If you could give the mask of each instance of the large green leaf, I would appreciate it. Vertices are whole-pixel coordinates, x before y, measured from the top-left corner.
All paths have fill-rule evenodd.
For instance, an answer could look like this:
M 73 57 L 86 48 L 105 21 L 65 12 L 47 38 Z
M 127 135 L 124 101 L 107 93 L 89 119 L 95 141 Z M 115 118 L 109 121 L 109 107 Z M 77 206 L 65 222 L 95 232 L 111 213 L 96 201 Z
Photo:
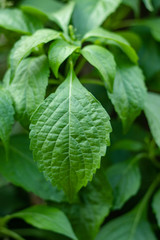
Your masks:
M 132 211 L 129 213 L 125 215 L 115 219 L 110 222 L 103 227 L 98 235 L 97 234 L 96 240 L 107 240 L 105 239 L 114 240 L 155 240 L 157 239 L 154 234 L 150 225 L 147 220 L 144 216 L 142 217 L 140 213 L 140 209 L 139 208 L 136 210 Z
M 46 230 L 49 230 L 55 232 L 60 233 L 72 239 L 77 240 L 77 238 L 74 233 L 72 229 L 71 225 L 69 221 L 63 212 L 58 209 L 48 206 L 41 205 L 37 205 L 26 209 L 8 216 L 6 217 L 7 221 L 13 218 L 20 218 L 24 220 L 35 227 Z
M 37 31 L 31 36 L 24 36 L 17 42 L 16 43 L 11 51 L 10 57 L 11 73 L 11 77 L 13 77 L 15 70 L 22 59 L 28 55 L 32 52 L 34 48 L 41 44 L 47 43 L 48 42 L 59 37 L 59 32 L 49 29 L 43 29 Z
M 80 196 L 81 202 L 70 205 L 68 204 L 61 205 L 62 210 L 64 211 L 70 220 L 72 224 L 76 234 L 77 235 L 79 240 L 85 240 L 83 239 L 91 240 L 95 239 L 95 237 L 99 230 L 100 226 L 103 222 L 105 218 L 109 214 L 112 203 L 113 196 L 112 195 L 112 190 L 109 184 L 107 179 L 101 170 L 98 170 L 91 183 L 88 183 L 87 187 L 82 189 L 81 193 L 80 191 Z
M 0 138 L 2 141 L 7 151 L 8 146 L 9 136 L 12 129 L 12 126 L 14 122 L 14 109 L 12 105 L 12 100 L 10 95 L 9 92 L 0 88 Z
M 132 160 L 122 162 L 114 165 L 109 168 L 108 167 L 107 173 L 108 179 L 112 187 L 114 194 L 114 208 L 117 209 L 121 208 L 127 200 L 131 197 L 136 194 L 139 189 L 141 180 L 141 177 L 139 169 L 136 163 L 135 165 L 134 163 L 136 159 L 137 158 L 133 158 Z
M 83 35 L 90 30 L 100 26 L 109 15 L 114 12 L 121 2 L 123 0 L 113 0 L 115 1 L 107 0 L 76 0 L 76 4 L 75 9 L 73 15 L 73 23 L 77 31 L 77 34 L 81 36 L 82 35 Z
M 89 45 L 85 47 L 84 47 L 81 52 L 82 54 L 90 64 L 91 64 L 96 68 L 97 68 L 101 75 L 103 79 L 107 89 L 112 92 L 113 88 L 113 84 L 116 73 L 116 64 L 113 55 L 106 49 L 100 46 L 93 45 Z
M 145 114 L 147 118 L 150 129 L 155 141 L 160 148 L 160 145 L 160 112 L 160 95 L 155 93 L 148 93 L 146 99 L 144 108 Z
M 13 99 L 18 120 L 20 121 L 22 125 L 27 127 L 28 126 L 30 121 L 29 122 L 30 117 L 36 108 L 43 100 L 45 96 L 46 89 L 48 82 L 49 68 L 47 58 L 45 55 L 44 55 L 37 57 L 33 57 L 22 60 L 17 69 L 15 73 L 15 75 L 9 87 L 10 92 L 13 98 Z
M 34 158 L 37 162 L 40 170 L 44 172 L 45 176 L 55 185 L 55 184 L 64 189 L 70 199 L 71 200 L 76 192 L 89 181 L 91 180 L 96 169 L 100 167 L 100 162 L 101 156 L 105 155 L 106 149 L 106 145 L 109 144 L 109 135 L 111 131 L 111 128 L 108 115 L 101 105 L 80 83 L 76 77 L 72 69 L 71 69 L 66 80 L 61 84 L 55 93 L 50 95 L 38 108 L 32 116 L 31 121 L 31 131 L 30 135 L 31 141 L 31 149 L 33 150 Z
M 71 15 L 73 11 L 74 6 L 74 2 L 72 1 L 67 4 L 62 4 L 61 2 L 53 0 L 47 0 L 43 1 L 35 0 L 23 0 L 21 4 L 21 8 L 25 11 L 30 12 L 34 14 L 39 14 L 47 16 L 49 19 L 55 22 L 66 32 L 70 21 Z
M 58 71 L 61 64 L 75 51 L 78 47 L 74 45 L 72 45 L 63 40 L 57 40 L 51 44 L 49 50 L 49 62 L 53 72 L 54 73 L 57 78 L 58 76 Z
M 86 34 L 83 39 L 83 41 L 90 41 L 90 38 L 98 38 L 100 41 L 105 42 L 108 44 L 112 44 L 116 45 L 122 49 L 130 59 L 132 62 L 137 63 L 138 58 L 136 53 L 135 51 L 128 42 L 128 41 L 121 36 L 115 33 L 107 31 L 102 28 L 98 28 L 98 29 L 91 30 L 90 32 L 86 33 Z
M 62 191 L 58 191 L 56 188 L 51 185 L 51 183 L 46 181 L 42 173 L 40 173 L 35 163 L 32 158 L 32 154 L 30 150 L 29 149 L 29 140 L 27 135 L 19 135 L 11 137 L 10 146 L 10 150 L 9 154 L 8 161 L 6 161 L 4 151 L 2 147 L 0 147 L 0 173 L 9 181 L 16 185 L 21 187 L 30 192 L 32 192 L 37 195 L 43 199 L 48 200 L 52 200 L 58 202 L 64 200 L 64 195 Z
M 160 226 L 160 190 L 158 190 L 153 199 L 152 206 L 154 212 L 156 216 L 158 223 L 159 228 Z
M 37 29 L 42 28 L 42 25 L 40 21 L 39 21 L 34 17 L 23 13 L 21 10 L 17 9 L 0 9 L 0 27 L 5 29 L 21 33 L 26 34 L 32 33 L 36 31 Z
M 123 61 L 123 59 L 121 59 L 121 63 L 119 60 L 118 63 L 116 77 L 114 82 L 113 93 L 109 95 L 114 106 L 116 111 L 121 119 L 123 124 L 124 130 L 127 131 L 135 119 L 140 113 L 144 106 L 144 103 L 146 95 L 146 88 L 144 82 L 144 77 L 140 68 L 136 65 L 132 64 L 127 61 Z

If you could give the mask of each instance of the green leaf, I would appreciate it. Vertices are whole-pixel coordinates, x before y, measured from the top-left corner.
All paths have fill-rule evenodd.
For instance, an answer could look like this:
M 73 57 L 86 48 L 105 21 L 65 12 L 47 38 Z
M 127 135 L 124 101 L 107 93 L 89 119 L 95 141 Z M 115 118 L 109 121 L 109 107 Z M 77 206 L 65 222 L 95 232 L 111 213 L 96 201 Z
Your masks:
M 100 46 L 93 45 L 89 45 L 85 47 L 84 47 L 81 52 L 88 62 L 96 68 L 97 68 L 101 75 L 104 81 L 105 85 L 108 90 L 112 92 L 113 88 L 113 84 L 116 72 L 116 64 L 113 55 L 106 49 Z
M 75 11 L 74 9 L 73 16 L 73 23 L 75 28 L 76 28 L 78 35 L 82 36 L 87 32 L 91 30 L 100 26 L 109 15 L 115 11 L 120 4 L 122 0 L 116 0 L 112 1 L 108 0 L 76 0 Z
M 98 235 L 97 234 L 96 240 L 107 240 L 105 239 L 114 240 L 145 240 L 155 240 L 157 239 L 154 234 L 150 225 L 146 219 L 145 217 L 139 216 L 140 214 L 140 209 L 138 208 L 137 210 L 131 211 L 131 212 L 127 214 L 117 218 L 111 221 L 103 227 Z
M 121 36 L 115 33 L 107 31 L 102 28 L 97 28 L 99 29 L 95 29 L 89 32 L 84 36 L 83 41 L 89 41 L 91 37 L 92 38 L 98 38 L 98 40 L 102 40 L 103 43 L 104 41 L 108 44 L 112 44 L 116 45 L 121 48 L 124 53 L 129 57 L 132 62 L 137 63 L 138 59 L 138 57 L 135 51 L 128 42 L 128 41 Z
M 8 145 L 10 133 L 12 129 L 12 126 L 14 122 L 14 109 L 12 105 L 12 100 L 10 95 L 9 92 L 0 88 L 0 138 L 2 141 L 7 151 L 8 147 Z
M 160 201 L 160 190 L 158 190 L 156 194 L 155 194 L 153 199 L 152 206 L 154 212 L 158 222 L 158 226 L 160 227 L 160 203 L 159 205 Z
M 138 159 L 136 157 L 132 159 L 131 160 L 122 162 L 114 165 L 107 169 L 107 176 L 110 184 L 111 184 L 114 194 L 114 209 L 120 209 L 124 204 L 127 200 L 136 194 L 140 187 L 141 179 L 140 171 L 136 163 L 134 162 Z
M 128 0 L 122 0 L 122 3 L 132 8 L 134 12 L 136 17 L 139 16 L 140 8 L 140 0 L 136 0 L 132 1 Z
M 147 118 L 150 129 L 156 143 L 160 148 L 160 145 L 160 112 L 160 95 L 155 93 L 148 93 L 147 96 L 145 103 L 144 110 L 145 114 Z
M 137 66 L 121 59 L 121 62 L 118 63 L 117 72 L 116 77 L 114 82 L 113 93 L 108 95 L 110 98 L 115 108 L 115 109 L 119 116 L 122 121 L 124 130 L 127 131 L 133 122 L 140 113 L 144 106 L 144 103 L 146 95 L 146 88 L 144 82 L 144 77 L 140 68 Z
M 92 178 L 97 168 L 99 168 L 101 156 L 104 156 L 106 151 L 106 144 L 109 145 L 109 135 L 111 131 L 111 128 L 108 114 L 97 100 L 82 86 L 76 77 L 72 69 L 71 69 L 66 80 L 59 86 L 55 93 L 50 95 L 38 108 L 32 116 L 31 121 L 31 131 L 30 135 L 31 141 L 31 149 L 33 150 L 34 158 L 38 163 L 39 169 L 44 172 L 45 176 L 55 185 L 55 184 L 64 189 L 64 190 L 71 201 L 75 194 L 81 187 L 86 185 Z
M 42 28 L 42 25 L 40 21 L 39 21 L 34 17 L 30 15 L 24 14 L 21 10 L 17 9 L 0 9 L 0 27 L 5 29 L 20 33 L 25 34 L 27 34 L 35 32 L 37 29 Z
M 0 149 L 0 157 L 1 155 L 0 162 L 0 172 L 7 180 L 11 182 L 17 186 L 24 188 L 27 192 L 32 192 L 43 199 L 48 200 L 59 202 L 64 200 L 64 194 L 63 192 L 58 190 L 54 187 L 50 184 L 52 183 L 46 181 L 42 173 L 40 173 L 35 163 L 32 158 L 32 154 L 30 150 L 29 149 L 29 140 L 27 135 L 17 135 L 12 137 L 11 138 L 9 148 L 9 154 L 8 161 L 6 161 L 5 156 L 4 150 L 1 146 Z
M 143 0 L 144 3 L 146 7 L 149 11 L 153 11 L 154 9 L 152 4 L 152 0 Z
M 49 50 L 49 62 L 52 70 L 56 77 L 58 77 L 58 71 L 61 64 L 77 49 L 78 49 L 78 47 L 74 45 L 72 45 L 63 40 L 57 40 L 51 44 Z
M 41 44 L 43 44 L 55 39 L 59 37 L 59 32 L 49 29 L 41 29 L 43 30 L 39 30 L 36 32 L 31 36 L 24 36 L 18 41 L 16 43 L 11 51 L 10 58 L 11 72 L 11 76 L 12 78 L 18 65 L 23 58 L 27 56 L 32 52 L 34 48 Z
M 65 204 L 61 206 L 62 209 L 66 214 L 70 220 L 72 224 L 76 234 L 77 235 L 79 240 L 85 240 L 83 239 L 91 240 L 95 239 L 95 237 L 99 230 L 100 226 L 103 222 L 105 218 L 109 214 L 112 203 L 113 198 L 112 194 L 112 190 L 105 175 L 104 174 L 101 170 L 98 170 L 91 183 L 88 183 L 87 187 L 82 189 L 80 193 L 80 197 L 81 201 L 80 203 L 72 204 L 73 205 Z
M 35 227 L 46 230 L 49 230 L 55 232 L 60 233 L 72 239 L 77 240 L 77 238 L 74 233 L 72 229 L 71 225 L 69 221 L 63 212 L 58 209 L 48 206 L 41 205 L 37 205 L 21 211 L 11 215 L 7 216 L 8 221 L 9 220 L 13 218 L 20 218 L 27 222 Z
M 67 4 L 63 4 L 60 2 L 53 0 L 45 0 L 45 3 L 44 1 L 34 0 L 23 0 L 21 4 L 21 8 L 25 11 L 30 12 L 34 14 L 39 14 L 47 16 L 49 19 L 55 22 L 66 32 L 68 28 L 68 23 L 69 25 L 70 20 L 73 10 L 74 6 L 74 2 L 72 1 Z
M 7 185 L 8 183 L 8 182 L 0 173 L 0 188 Z
M 16 114 L 17 114 L 17 118 L 21 123 L 22 125 L 26 127 L 29 125 L 30 121 L 30 117 L 39 104 L 42 102 L 45 96 L 47 84 L 48 84 L 49 68 L 47 58 L 45 55 L 44 55 L 37 57 L 33 57 L 22 60 L 18 66 L 13 79 L 9 87 L 10 92 L 12 96 L 14 102 Z

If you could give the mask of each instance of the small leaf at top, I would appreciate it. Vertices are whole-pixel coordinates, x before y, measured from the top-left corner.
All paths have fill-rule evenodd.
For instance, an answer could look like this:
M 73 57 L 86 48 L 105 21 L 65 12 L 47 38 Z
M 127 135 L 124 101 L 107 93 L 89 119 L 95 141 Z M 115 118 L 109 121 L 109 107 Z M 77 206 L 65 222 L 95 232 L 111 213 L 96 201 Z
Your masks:
M 108 114 L 97 100 L 82 86 L 71 69 L 67 78 L 58 88 L 55 93 L 50 95 L 38 108 L 32 116 L 31 121 L 31 131 L 30 135 L 31 141 L 31 148 L 33 151 L 34 158 L 37 162 L 40 169 L 51 182 L 54 186 L 55 184 L 64 189 L 70 200 L 72 200 L 75 194 L 82 186 L 86 186 L 87 182 L 91 180 L 96 169 L 100 167 L 100 162 L 101 156 L 104 156 L 106 151 L 106 147 L 109 143 L 109 135 L 111 131 L 111 128 Z
M 160 113 L 160 95 L 155 93 L 148 93 L 147 96 L 145 103 L 144 110 L 145 114 L 147 118 L 150 129 L 155 141 L 159 148 L 160 146 Z
M 53 72 L 54 73 L 57 78 L 58 76 L 58 71 L 61 64 L 77 49 L 78 49 L 78 47 L 74 45 L 72 45 L 63 40 L 59 39 L 60 40 L 57 40 L 50 45 L 49 52 L 49 62 Z
M 89 45 L 85 47 L 84 47 L 81 52 L 88 62 L 98 69 L 104 81 L 105 85 L 108 90 L 112 92 L 113 88 L 113 84 L 116 73 L 116 64 L 113 55 L 108 50 L 103 47 L 94 45 Z
M 143 0 L 144 3 L 146 7 L 149 11 L 153 11 L 154 9 L 152 4 L 152 0 Z
M 124 53 L 129 57 L 132 62 L 137 63 L 138 59 L 138 57 L 135 51 L 131 46 L 126 39 L 119 35 L 115 33 L 111 32 L 108 31 L 102 28 L 97 28 L 99 29 L 94 29 L 87 33 L 86 34 L 83 39 L 83 41 L 89 41 L 91 37 L 92 38 L 98 38 L 100 41 L 102 38 L 102 42 L 106 41 L 107 44 L 112 44 L 116 45 L 121 48 Z
M 21 123 L 24 127 L 25 127 L 29 126 L 30 120 L 29 122 L 30 117 L 36 108 L 43 100 L 45 96 L 47 84 L 48 84 L 49 68 L 47 58 L 45 55 L 41 55 L 43 56 L 36 57 L 32 57 L 22 60 L 17 69 L 15 73 L 15 75 L 8 88 L 12 96 L 14 102 L 17 118 Z

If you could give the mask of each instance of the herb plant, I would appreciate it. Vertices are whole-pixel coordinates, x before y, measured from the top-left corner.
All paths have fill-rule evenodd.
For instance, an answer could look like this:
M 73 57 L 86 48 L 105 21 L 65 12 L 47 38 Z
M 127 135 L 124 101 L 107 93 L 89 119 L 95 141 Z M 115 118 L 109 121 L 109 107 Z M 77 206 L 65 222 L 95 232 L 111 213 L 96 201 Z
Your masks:
M 22 240 L 26 239 L 65 240 L 69 239 L 80 240 L 156 240 L 160 239 L 160 114 L 160 20 L 158 16 L 160 5 L 158 0 L 75 0 L 71 1 L 41 0 L 26 0 L 12 1 L 0 0 L 0 76 L 2 80 L 0 86 L 0 235 L 0 239 L 13 239 Z

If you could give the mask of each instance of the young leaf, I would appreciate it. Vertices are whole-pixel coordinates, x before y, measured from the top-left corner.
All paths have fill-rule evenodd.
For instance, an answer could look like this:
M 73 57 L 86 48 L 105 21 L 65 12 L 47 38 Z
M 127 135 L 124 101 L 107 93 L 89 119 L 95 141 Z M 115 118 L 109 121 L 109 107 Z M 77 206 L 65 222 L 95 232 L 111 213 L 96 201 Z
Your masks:
M 10 58 L 11 72 L 11 76 L 12 78 L 18 65 L 22 59 L 30 54 L 34 48 L 41 44 L 46 43 L 50 41 L 59 37 L 59 32 L 49 29 L 43 29 L 37 31 L 31 36 L 24 36 L 17 42 L 16 43 L 11 51 Z
M 156 216 L 158 223 L 159 228 L 160 226 L 160 203 L 159 205 L 160 201 L 160 190 L 158 190 L 153 199 L 152 206 L 154 212 Z
M 32 33 L 36 31 L 37 29 L 42 28 L 42 24 L 34 17 L 30 15 L 24 14 L 21 10 L 17 9 L 0 9 L 0 27 L 5 29 L 21 33 L 26 34 Z
M 48 200 L 59 202 L 63 201 L 65 200 L 64 193 L 61 191 L 57 190 L 57 188 L 52 186 L 51 183 L 46 181 L 42 173 L 40 173 L 35 163 L 32 158 L 32 154 L 30 150 L 29 149 L 29 140 L 27 135 L 18 135 L 11 137 L 9 148 L 9 154 L 8 161 L 6 161 L 4 149 L 0 147 L 1 164 L 0 165 L 0 173 L 9 181 L 15 185 L 24 188 L 27 192 L 32 192 L 38 196 L 43 199 Z
M 74 197 L 75 193 L 83 186 L 84 186 L 91 180 L 96 169 L 100 167 L 100 160 L 106 151 L 106 144 L 109 145 L 109 135 L 111 131 L 111 128 L 108 114 L 97 100 L 82 86 L 76 77 L 72 69 L 71 69 L 66 80 L 61 84 L 55 93 L 50 95 L 39 107 L 32 116 L 31 121 L 31 131 L 30 135 L 31 141 L 31 149 L 33 150 L 34 158 L 38 163 L 40 170 L 44 172 L 45 176 L 55 185 L 55 184 L 64 189 L 70 200 Z
M 134 162 L 136 158 L 136 157 L 129 161 L 125 161 L 121 163 L 116 164 L 110 167 L 107 171 L 107 176 L 110 183 L 112 187 L 114 194 L 114 198 L 115 200 L 114 205 L 114 209 L 120 209 L 129 198 L 136 194 L 139 189 L 141 181 L 141 177 L 139 168 L 138 167 Z
M 138 59 L 138 57 L 135 51 L 130 45 L 126 39 L 125 39 L 121 36 L 115 33 L 107 31 L 102 28 L 97 28 L 99 29 L 95 29 L 87 33 L 86 34 L 83 39 L 83 41 L 89 41 L 91 37 L 92 38 L 98 38 L 100 41 L 102 38 L 102 42 L 106 41 L 107 44 L 112 44 L 116 45 L 122 49 L 130 59 L 132 62 L 137 63 Z
M 144 3 L 146 7 L 149 11 L 153 11 L 154 9 L 152 4 L 152 0 L 143 0 Z
M 62 210 L 64 211 L 70 220 L 72 224 L 76 234 L 77 235 L 79 240 L 85 240 L 83 239 L 91 240 L 95 239 L 95 237 L 99 230 L 100 226 L 103 222 L 105 218 L 109 214 L 112 203 L 113 196 L 112 195 L 112 190 L 110 186 L 106 177 L 101 170 L 98 170 L 91 183 L 88 183 L 87 187 L 83 189 L 80 193 L 80 197 L 81 201 L 80 203 L 71 204 L 73 205 L 65 204 L 61 205 Z
M 141 216 L 140 210 L 138 207 L 136 210 L 132 211 L 129 213 L 113 220 L 104 226 L 99 233 L 96 238 L 96 240 L 107 240 L 105 239 L 114 240 L 155 240 L 157 239 L 153 232 L 151 227 L 149 223 L 146 218 L 147 217 Z
M 147 118 L 150 129 L 156 143 L 160 148 L 160 127 L 159 129 L 160 123 L 160 95 L 155 93 L 148 93 L 147 96 L 145 103 L 144 110 L 145 114 Z
M 41 229 L 48 230 L 62 234 L 72 239 L 77 240 L 77 238 L 74 233 L 72 229 L 71 225 L 69 221 L 63 212 L 58 209 L 48 206 L 41 205 L 37 205 L 13 214 L 8 216 L 7 215 L 7 220 L 9 220 L 13 218 L 20 218 L 27 222 L 29 224 L 33 225 L 33 226 Z
M 93 45 L 89 45 L 85 47 L 84 47 L 81 52 L 88 62 L 98 69 L 105 83 L 107 89 L 112 92 L 113 88 L 113 84 L 116 72 L 116 64 L 113 55 L 106 49 L 100 46 Z
M 116 111 L 121 119 L 123 124 L 124 130 L 127 131 L 133 122 L 140 113 L 144 106 L 144 103 L 146 95 L 146 88 L 144 82 L 144 77 L 141 70 L 138 66 L 132 64 L 127 61 L 122 61 L 118 63 L 118 65 L 116 77 L 114 82 L 113 93 L 109 94 L 109 96 L 114 106 Z
M 67 4 L 63 4 L 60 2 L 53 0 L 45 0 L 45 3 L 44 1 L 34 0 L 23 0 L 21 4 L 21 8 L 25 11 L 34 13 L 40 15 L 38 14 L 44 15 L 47 17 L 51 20 L 55 22 L 66 32 L 68 27 L 69 22 L 73 11 L 74 6 L 74 2 L 72 2 L 72 1 Z
M 78 47 L 74 45 L 72 45 L 63 40 L 57 40 L 51 44 L 49 50 L 49 62 L 53 72 L 54 73 L 57 78 L 58 76 L 58 71 L 61 64 L 77 49 L 78 49 Z
M 12 100 L 10 95 L 9 92 L 0 88 L 0 138 L 2 141 L 7 151 L 8 147 L 9 136 L 12 129 L 12 126 L 14 122 L 14 109 L 12 105 Z
M 18 120 L 20 121 L 22 125 L 26 127 L 28 126 L 30 121 L 29 122 L 30 117 L 36 108 L 43 100 L 45 96 L 47 84 L 48 82 L 49 68 L 47 58 L 45 55 L 44 55 L 37 57 L 33 57 L 22 60 L 20 64 L 19 64 L 15 73 L 15 75 L 9 87 L 10 92 L 13 98 L 13 99 Z
M 113 0 L 115 1 L 107 0 L 76 0 L 75 11 L 74 9 L 73 16 L 73 23 L 76 29 L 78 34 L 82 36 L 87 32 L 97 27 L 99 27 L 110 14 L 113 13 L 120 4 L 122 0 Z

